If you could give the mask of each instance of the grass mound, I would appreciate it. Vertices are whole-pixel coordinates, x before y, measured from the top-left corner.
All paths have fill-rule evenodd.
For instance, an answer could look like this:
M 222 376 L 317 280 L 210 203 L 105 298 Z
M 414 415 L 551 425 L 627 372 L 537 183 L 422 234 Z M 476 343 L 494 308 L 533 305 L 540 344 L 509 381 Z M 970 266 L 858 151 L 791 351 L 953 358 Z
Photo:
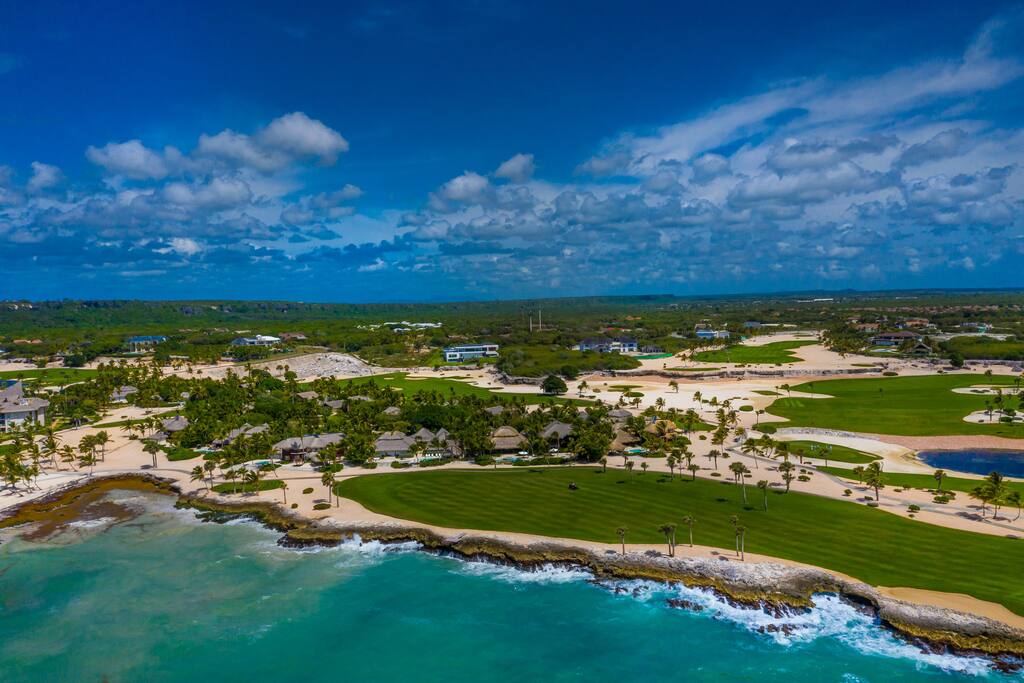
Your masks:
M 786 364 L 799 362 L 800 358 L 791 349 L 818 343 L 812 340 L 810 341 L 795 341 L 773 342 L 767 344 L 755 346 L 738 344 L 728 346 L 724 348 L 701 352 L 694 355 L 693 359 L 700 362 L 750 364 Z

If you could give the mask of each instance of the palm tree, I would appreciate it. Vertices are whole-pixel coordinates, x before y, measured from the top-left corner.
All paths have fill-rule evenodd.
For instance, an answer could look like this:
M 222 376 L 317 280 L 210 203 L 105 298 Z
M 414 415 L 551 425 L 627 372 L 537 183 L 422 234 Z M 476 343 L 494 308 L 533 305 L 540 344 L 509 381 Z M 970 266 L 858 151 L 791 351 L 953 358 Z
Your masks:
M 737 542 L 741 561 L 745 561 L 745 537 L 746 527 L 737 524 L 734 528 L 735 533 L 737 537 Z
M 767 511 L 768 509 L 768 499 L 767 495 L 769 490 L 769 482 L 766 480 L 761 480 L 757 482 L 757 487 L 762 490 L 763 496 L 763 500 L 764 510 Z
M 154 469 L 158 467 L 157 456 L 161 449 L 153 440 L 146 440 L 143 447 L 143 451 L 151 455 L 152 457 L 152 466 Z
M 191 470 L 190 477 L 190 481 L 203 481 L 205 486 L 205 472 L 202 466 L 197 465 Z M 208 485 L 206 488 L 208 489 Z
M 621 554 L 624 555 L 625 553 L 625 538 L 628 530 L 624 527 L 617 527 L 616 532 L 620 540 L 621 548 Z
M 579 383 L 578 388 L 578 392 L 580 397 L 582 397 L 587 389 L 589 389 L 589 386 L 585 380 L 584 380 Z
M 100 447 L 101 455 L 100 457 L 101 461 L 105 462 L 105 450 L 106 446 L 110 441 L 110 435 L 105 431 L 100 431 L 95 436 L 95 443 Z
M 602 456 L 599 461 L 602 467 L 602 473 L 606 473 L 607 463 L 608 461 L 607 456 Z
M 668 547 L 668 553 L 669 557 L 674 557 L 674 553 L 676 542 L 675 533 L 676 535 L 676 525 L 672 524 L 664 524 L 659 527 L 659 531 L 665 536 Z
M 695 481 L 696 477 L 696 474 L 700 469 L 698 465 L 692 463 L 687 465 L 687 469 L 691 472 L 692 476 L 692 481 Z
M 669 388 L 673 389 L 675 393 L 679 393 L 679 387 L 678 382 L 674 380 L 670 380 L 668 384 Z
M 625 464 L 625 468 L 627 472 L 627 473 L 631 473 L 634 468 L 634 464 L 636 464 L 632 461 L 627 461 Z
M 640 463 L 642 464 L 641 465 L 642 473 L 646 473 L 647 470 L 649 466 L 647 462 L 645 461 Z
M 944 470 L 938 469 L 934 472 L 933 476 L 937 483 L 937 492 L 941 494 L 942 480 L 947 476 Z
M 689 544 L 692 549 L 693 546 L 693 528 L 695 524 L 696 520 L 693 516 L 687 515 L 682 518 L 682 523 L 688 527 L 689 535 Z
M 333 488 L 336 480 L 334 471 L 328 471 L 323 473 L 321 480 L 322 484 L 328 489 L 328 504 L 332 498 Z M 340 498 L 336 504 L 340 507 Z
M 876 461 L 872 461 L 864 470 L 864 483 L 874 489 L 877 502 L 879 499 L 879 490 L 884 487 L 884 483 L 881 465 Z
M 735 481 L 741 485 L 742 495 L 744 505 L 747 505 L 747 497 L 745 487 L 745 475 L 749 473 L 749 469 L 742 463 L 736 462 L 730 464 L 729 469 L 733 473 Z
M 787 461 L 779 465 L 778 469 L 786 486 L 786 493 L 790 491 L 791 484 L 795 477 L 793 473 L 795 465 Z

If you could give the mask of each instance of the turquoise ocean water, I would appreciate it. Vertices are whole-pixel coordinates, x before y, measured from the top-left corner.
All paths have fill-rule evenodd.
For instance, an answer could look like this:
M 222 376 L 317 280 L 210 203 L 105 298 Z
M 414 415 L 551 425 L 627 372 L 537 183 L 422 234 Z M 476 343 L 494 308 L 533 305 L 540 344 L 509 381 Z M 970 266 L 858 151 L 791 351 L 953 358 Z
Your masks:
M 991 672 L 982 660 L 925 654 L 893 637 L 851 607 L 824 595 L 811 613 L 787 618 L 791 634 L 757 632 L 781 622 L 761 612 L 735 609 L 700 591 L 630 581 L 603 587 L 588 583 L 584 573 L 557 569 L 529 572 L 432 556 L 407 547 L 387 549 L 375 544 L 303 552 L 278 548 L 275 533 L 250 522 L 203 524 L 191 512 L 174 510 L 167 498 L 118 491 L 113 496 L 147 511 L 137 518 L 97 533 L 86 521 L 75 531 L 42 545 L 15 539 L 0 544 L 0 682 L 239 681 L 442 681 L 446 682 L 607 681 L 858 682 L 1023 680 Z M 667 598 L 685 598 L 706 608 L 698 612 L 670 608 Z

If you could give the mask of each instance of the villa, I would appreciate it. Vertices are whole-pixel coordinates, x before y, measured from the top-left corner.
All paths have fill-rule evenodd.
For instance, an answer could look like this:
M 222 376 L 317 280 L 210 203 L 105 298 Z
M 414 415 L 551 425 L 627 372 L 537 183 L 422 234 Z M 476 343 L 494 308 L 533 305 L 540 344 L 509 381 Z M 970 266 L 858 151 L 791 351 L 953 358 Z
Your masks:
M 141 336 L 131 336 L 126 342 L 130 353 L 144 353 L 152 350 L 157 345 L 167 341 L 167 337 L 160 335 L 145 335 Z
M 40 398 L 24 396 L 22 382 L 14 380 L 0 380 L 0 433 L 18 428 L 26 423 L 41 424 L 45 422 L 45 411 L 49 405 L 49 401 Z
M 458 345 L 442 349 L 445 362 L 462 362 L 468 360 L 483 358 L 490 358 L 497 357 L 499 347 L 497 344 L 484 343 L 480 344 Z
M 280 337 L 258 334 L 253 337 L 240 337 L 235 339 L 230 342 L 232 346 L 256 346 L 269 347 L 278 344 L 282 341 Z
M 517 430 L 510 426 L 501 426 L 491 432 L 490 436 L 493 446 L 493 451 L 498 452 L 516 452 L 524 448 L 528 445 L 527 439 Z
M 408 436 L 401 432 L 395 431 L 389 431 L 381 434 L 374 443 L 375 452 L 378 457 L 402 457 L 407 456 L 415 441 L 412 437 Z
M 871 344 L 875 346 L 892 347 L 899 346 L 908 340 L 918 342 L 922 340 L 922 335 L 914 332 L 906 331 L 898 331 L 879 334 L 871 338 Z
M 139 392 L 136 387 L 129 385 L 124 385 L 113 391 L 110 397 L 111 402 L 116 403 L 127 403 L 129 397 Z
M 617 338 L 599 338 L 585 339 L 578 344 L 577 350 L 584 352 L 587 351 L 596 351 L 602 353 L 633 353 L 638 351 L 638 344 L 636 338 L 622 337 Z
M 317 456 L 327 445 L 338 443 L 344 438 L 344 433 L 332 433 L 318 434 L 287 438 L 273 444 L 272 449 L 281 454 L 282 459 L 287 459 L 293 461 L 302 461 Z
M 240 427 L 229 431 L 225 437 L 213 441 L 214 447 L 223 447 L 230 444 L 240 437 L 250 437 L 265 432 L 269 429 L 269 425 L 265 423 L 257 426 L 253 426 L 249 423 L 245 423 Z
M 730 339 L 730 332 L 727 330 L 697 329 L 695 333 L 698 339 L 712 340 L 721 339 Z

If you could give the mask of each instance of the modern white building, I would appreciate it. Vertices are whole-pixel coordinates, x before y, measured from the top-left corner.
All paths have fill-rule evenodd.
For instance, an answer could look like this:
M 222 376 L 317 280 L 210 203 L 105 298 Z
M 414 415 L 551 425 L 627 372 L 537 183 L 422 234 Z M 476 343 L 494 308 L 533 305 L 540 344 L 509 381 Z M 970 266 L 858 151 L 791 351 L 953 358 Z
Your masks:
M 49 401 L 40 398 L 24 396 L 23 385 L 20 381 L 12 380 L 0 380 L 0 432 L 14 430 L 27 422 L 41 424 L 45 422 L 45 412 L 49 405 Z
M 443 354 L 446 362 L 460 362 L 468 360 L 490 357 L 497 357 L 499 346 L 496 344 L 483 343 L 485 344 L 478 344 L 460 345 L 443 348 Z
M 253 337 L 240 337 L 233 340 L 230 345 L 239 346 L 273 346 L 281 342 L 281 338 L 274 336 L 257 334 Z
M 730 339 L 730 334 L 728 330 L 697 329 L 695 335 L 700 339 Z

